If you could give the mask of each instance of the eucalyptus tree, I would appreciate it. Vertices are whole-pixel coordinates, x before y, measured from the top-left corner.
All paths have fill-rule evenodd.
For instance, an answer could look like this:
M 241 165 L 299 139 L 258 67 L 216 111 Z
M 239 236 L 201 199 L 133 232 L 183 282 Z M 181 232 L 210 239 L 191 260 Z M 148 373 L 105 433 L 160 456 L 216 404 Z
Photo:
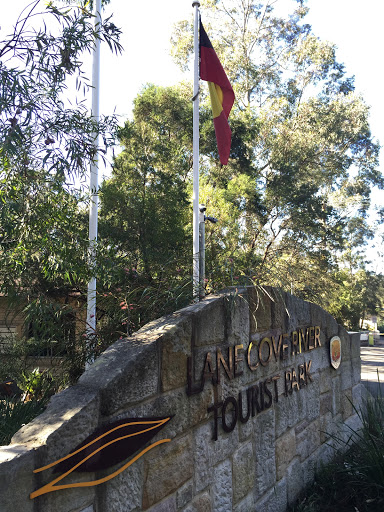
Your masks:
M 19 16 L 10 34 L 4 36 L 0 44 L 0 175 L 0 288 L 5 294 L 16 288 L 22 290 L 38 288 L 42 277 L 52 282 L 58 278 L 58 268 L 61 273 L 60 282 L 73 283 L 74 276 L 82 269 L 82 248 L 77 257 L 72 253 L 80 245 L 84 234 L 79 227 L 77 203 L 82 195 L 71 185 L 84 179 L 90 162 L 94 159 L 97 150 L 94 145 L 95 133 L 100 133 L 104 144 L 100 150 L 102 154 L 114 142 L 115 118 L 102 118 L 98 123 L 87 111 L 85 100 L 77 100 L 74 93 L 68 89 L 68 78 L 75 78 L 78 89 L 88 89 L 89 85 L 83 69 L 84 54 L 91 52 L 96 38 L 104 41 L 116 52 L 120 52 L 119 31 L 109 18 L 95 29 L 92 14 L 82 7 L 56 6 L 51 2 L 41 11 L 42 1 L 35 0 L 29 4 Z M 32 268 L 37 270 L 32 277 Z
M 370 202 L 370 190 L 373 185 L 383 187 L 383 178 L 378 168 L 378 145 L 372 137 L 369 126 L 369 109 L 362 98 L 354 93 L 353 77 L 347 77 L 345 67 L 337 61 L 335 46 L 316 37 L 304 20 L 308 10 L 303 1 L 291 2 L 291 13 L 283 12 L 287 2 L 241 0 L 202 0 L 203 22 L 235 90 L 236 102 L 231 118 L 233 136 L 230 163 L 225 169 L 218 166 L 212 129 L 202 126 L 202 152 L 211 159 L 206 168 L 206 184 L 222 191 L 219 195 L 228 202 L 226 209 L 233 208 L 232 223 L 238 233 L 236 247 L 226 243 L 229 226 L 216 227 L 216 253 L 220 253 L 223 261 L 230 256 L 238 262 L 239 272 L 253 276 L 257 282 L 266 282 L 301 287 L 300 278 L 304 269 L 332 268 L 337 252 L 343 249 L 348 227 L 355 217 L 365 220 Z M 192 51 L 191 22 L 183 21 L 176 25 L 173 37 L 173 55 L 180 66 L 186 68 Z M 202 190 L 202 195 L 214 205 L 217 189 L 214 193 Z M 287 278 L 286 266 L 296 271 Z M 307 258 L 318 263 L 307 266 Z M 288 261 L 295 261 L 294 267 L 287 265 Z
M 104 182 L 100 190 L 101 199 L 99 241 L 103 257 L 99 264 L 100 280 L 107 291 L 104 301 L 107 310 L 124 308 L 120 312 L 120 320 L 132 330 L 149 320 L 170 312 L 185 304 L 191 291 L 189 275 L 189 258 L 192 242 L 190 225 L 191 213 L 189 201 L 190 189 L 190 173 L 192 166 L 192 117 L 191 92 L 188 86 L 182 84 L 176 87 L 159 87 L 149 84 L 139 93 L 134 102 L 133 119 L 127 120 L 117 133 L 123 150 L 114 160 L 112 177 Z
M 9 34 L 3 34 L 0 45 L 0 292 L 7 296 L 13 310 L 24 309 L 26 338 L 42 333 L 45 341 L 56 342 L 60 324 L 64 332 L 73 326 L 74 320 L 70 297 L 75 294 L 81 305 L 89 276 L 87 261 L 88 238 L 86 216 L 83 209 L 88 197 L 82 184 L 98 150 L 103 158 L 108 147 L 114 144 L 117 125 L 115 117 L 103 117 L 97 122 L 88 110 L 85 95 L 90 87 L 84 68 L 85 55 L 92 52 L 96 39 L 106 43 L 114 53 L 122 51 L 119 41 L 120 31 L 108 18 L 95 27 L 92 13 L 87 10 L 87 3 L 70 5 L 34 0 L 23 9 Z M 101 148 L 95 148 L 95 134 L 100 134 Z

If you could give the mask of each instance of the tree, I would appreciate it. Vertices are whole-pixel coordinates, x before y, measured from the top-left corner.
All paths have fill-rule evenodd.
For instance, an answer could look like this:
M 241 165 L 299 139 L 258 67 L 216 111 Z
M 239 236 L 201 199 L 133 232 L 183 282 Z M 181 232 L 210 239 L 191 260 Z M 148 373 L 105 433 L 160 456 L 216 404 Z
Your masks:
M 87 110 L 85 101 L 68 94 L 68 78 L 75 79 L 78 89 L 86 92 L 90 87 L 83 71 L 83 54 L 91 52 L 97 39 L 107 43 L 113 52 L 121 51 L 119 40 L 120 30 L 108 19 L 94 27 L 92 14 L 84 7 L 58 7 L 51 2 L 40 12 L 41 1 L 34 0 L 26 7 L 17 20 L 12 33 L 0 42 L 0 79 L 2 86 L 0 92 L 0 292 L 17 300 L 19 307 L 33 309 L 42 324 L 44 315 L 38 315 L 37 308 L 41 306 L 41 313 L 54 311 L 56 316 L 68 310 L 67 295 L 76 291 L 81 292 L 89 277 L 87 261 L 87 226 L 83 209 L 88 199 L 81 185 L 97 152 L 103 157 L 107 148 L 114 143 L 117 119 L 104 117 L 97 121 Z M 95 147 L 95 138 L 98 133 L 103 143 L 100 149 Z
M 363 268 L 358 268 L 344 268 L 337 271 L 335 275 L 337 285 L 328 297 L 329 303 L 329 310 L 341 324 L 352 330 L 360 330 L 364 322 L 368 315 L 376 315 L 382 310 L 383 304 L 383 287 L 384 283 L 382 275 L 378 275 Z
M 126 323 L 129 312 L 129 329 L 134 329 L 147 321 L 184 305 L 190 287 L 185 285 L 185 268 L 189 262 L 191 242 L 190 222 L 191 218 L 190 205 L 188 200 L 189 176 L 192 164 L 192 110 L 189 88 L 183 85 L 173 88 L 147 85 L 134 101 L 133 121 L 127 121 L 119 131 L 119 139 L 124 148 L 114 161 L 112 178 L 103 183 L 100 192 L 101 203 L 100 216 L 100 242 L 104 256 L 104 264 L 100 262 L 99 268 L 103 268 L 100 278 L 106 288 L 114 288 L 115 303 L 109 304 L 109 309 L 117 304 L 124 308 L 119 320 Z M 178 301 L 177 288 L 181 294 Z M 109 260 L 111 267 L 105 266 Z
M 0 76 L 2 87 L 0 94 L 0 193 L 2 222 L 0 228 L 2 271 L 0 285 L 3 292 L 8 293 L 10 288 L 24 289 L 31 286 L 32 281 L 39 282 L 38 275 L 55 280 L 58 276 L 57 269 L 69 284 L 76 272 L 72 265 L 83 258 L 74 258 L 75 247 L 81 244 L 84 233 L 75 228 L 70 235 L 68 228 L 78 226 L 78 202 L 86 197 L 71 186 L 75 178 L 80 179 L 86 175 L 89 164 L 96 156 L 95 137 L 98 132 L 104 141 L 101 154 L 113 143 L 116 124 L 114 118 L 104 118 L 97 122 L 86 109 L 84 102 L 71 104 L 65 97 L 67 76 L 75 76 L 79 87 L 88 85 L 82 70 L 82 54 L 91 51 L 96 38 L 106 41 L 114 51 L 120 51 L 119 30 L 108 20 L 95 30 L 92 21 L 92 14 L 81 8 L 57 8 L 51 2 L 44 13 L 37 12 L 40 1 L 33 1 L 17 20 L 13 33 L 2 42 L 0 48 Z M 36 29 L 30 26 L 32 18 L 42 16 L 42 26 Z M 32 271 L 31 262 L 38 262 L 39 272 Z M 63 247 L 63 236 L 72 238 Z M 65 258 L 64 251 L 71 253 L 69 258 Z
M 292 14 L 285 16 L 278 14 L 279 3 L 267 1 L 257 4 L 251 0 L 208 0 L 203 2 L 204 24 L 235 89 L 236 103 L 229 121 L 234 129 L 230 162 L 226 168 L 218 168 L 212 129 L 202 126 L 203 139 L 202 152 L 211 158 L 210 165 L 206 166 L 206 185 L 222 190 L 213 194 L 226 200 L 225 212 L 232 208 L 232 221 L 235 226 L 237 242 L 228 244 L 228 229 L 226 224 L 219 235 L 220 225 L 214 228 L 217 234 L 216 253 L 221 252 L 222 259 L 234 259 L 237 275 L 242 273 L 260 283 L 279 284 L 289 289 L 293 285 L 297 293 L 307 297 L 307 288 L 300 282 L 303 272 L 312 282 L 317 274 L 309 275 L 308 260 L 312 261 L 312 268 L 331 271 L 336 262 L 335 255 L 344 248 L 348 240 L 348 228 L 358 218 L 364 225 L 361 232 L 369 233 L 365 224 L 372 184 L 383 188 L 383 178 L 378 168 L 378 145 L 371 136 L 368 120 L 369 110 L 362 98 L 354 94 L 353 79 L 346 76 L 344 66 L 337 62 L 334 45 L 320 41 L 303 21 L 308 10 L 301 2 L 297 2 Z M 175 60 L 183 66 L 187 63 L 192 49 L 191 26 L 190 22 L 182 22 L 176 26 L 173 38 Z M 286 264 L 293 261 L 295 272 L 287 279 Z

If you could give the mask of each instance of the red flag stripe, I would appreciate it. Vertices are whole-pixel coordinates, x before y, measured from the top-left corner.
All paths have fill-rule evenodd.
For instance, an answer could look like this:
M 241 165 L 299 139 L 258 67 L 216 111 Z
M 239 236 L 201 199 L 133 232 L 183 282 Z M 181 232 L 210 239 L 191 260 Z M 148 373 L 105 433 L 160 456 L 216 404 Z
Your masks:
M 223 100 L 222 104 L 226 117 L 228 118 L 230 112 L 234 102 L 234 92 L 217 56 L 214 50 L 205 47 L 201 47 L 200 77 L 203 80 L 212 82 L 220 86 L 223 92 Z
M 226 117 L 228 117 L 234 102 L 235 96 L 231 85 L 217 55 L 208 38 L 201 23 L 200 26 L 200 76 L 202 80 L 209 81 L 214 83 L 220 86 L 223 92 L 223 100 L 222 104 Z
M 220 161 L 222 165 L 227 165 L 230 153 L 231 143 L 231 130 L 228 123 L 228 117 L 234 102 L 235 97 L 232 87 L 208 37 L 201 22 L 200 23 L 200 79 L 208 81 L 210 93 L 214 124 Z
M 231 130 L 229 125 L 224 111 L 222 111 L 219 117 L 213 117 L 215 131 L 217 142 L 218 150 L 220 158 L 221 165 L 227 165 L 230 153 L 231 143 Z

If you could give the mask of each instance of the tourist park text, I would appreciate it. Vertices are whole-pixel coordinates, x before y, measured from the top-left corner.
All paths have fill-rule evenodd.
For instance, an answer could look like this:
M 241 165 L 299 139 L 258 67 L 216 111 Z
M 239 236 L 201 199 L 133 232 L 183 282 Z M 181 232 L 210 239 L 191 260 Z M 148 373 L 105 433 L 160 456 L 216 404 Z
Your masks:
M 218 347 L 213 351 L 207 352 L 204 357 L 204 362 L 200 380 L 194 380 L 194 363 L 192 357 L 188 357 L 188 381 L 187 394 L 192 395 L 202 392 L 207 381 L 211 382 L 214 387 L 218 386 L 223 378 L 230 380 L 240 377 L 246 371 L 256 372 L 259 367 L 267 367 L 271 361 L 285 361 L 299 354 L 313 350 L 321 346 L 320 335 L 321 331 L 320 326 L 312 326 L 294 330 L 290 334 L 270 335 L 262 337 L 260 341 L 250 341 L 247 347 L 242 344 L 230 346 L 226 349 L 226 354 Z M 312 361 L 310 360 L 301 364 L 285 369 L 283 373 L 279 373 L 258 382 L 239 392 L 237 397 L 229 396 L 223 401 L 217 399 L 218 393 L 214 393 L 214 404 L 207 409 L 214 414 L 213 440 L 218 440 L 218 422 L 225 432 L 231 432 L 235 427 L 238 421 L 245 423 L 252 417 L 272 406 L 273 401 L 278 402 L 279 397 L 278 388 L 278 381 L 282 379 L 284 391 L 282 395 L 287 396 L 294 390 L 298 391 L 312 381 L 311 370 Z

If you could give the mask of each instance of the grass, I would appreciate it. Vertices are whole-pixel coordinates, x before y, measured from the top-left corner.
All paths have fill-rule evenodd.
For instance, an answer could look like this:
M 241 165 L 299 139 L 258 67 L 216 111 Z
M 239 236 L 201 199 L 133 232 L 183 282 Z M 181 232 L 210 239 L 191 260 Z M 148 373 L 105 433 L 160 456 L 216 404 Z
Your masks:
M 6 399 L 0 400 L 0 446 L 9 444 L 14 434 L 24 425 L 28 423 L 44 411 L 50 397 L 46 396 L 45 397 L 28 401 L 24 401 L 17 397 L 7 397 Z
M 314 484 L 310 486 L 304 496 L 293 506 L 288 511 L 293 512 L 384 512 L 384 398 L 380 392 L 378 397 L 365 399 L 360 410 L 356 410 L 361 420 L 361 429 L 357 430 L 349 429 L 347 439 L 333 436 L 334 444 L 337 450 L 336 457 L 332 462 L 321 468 L 316 475 Z
M 0 446 L 7 445 L 10 443 L 13 436 L 23 425 L 27 424 L 44 411 L 50 398 L 55 391 L 53 381 L 49 372 L 41 372 L 36 367 L 32 372 L 22 372 L 22 378 L 20 382 L 25 392 L 17 394 L 13 396 L 0 398 Z

